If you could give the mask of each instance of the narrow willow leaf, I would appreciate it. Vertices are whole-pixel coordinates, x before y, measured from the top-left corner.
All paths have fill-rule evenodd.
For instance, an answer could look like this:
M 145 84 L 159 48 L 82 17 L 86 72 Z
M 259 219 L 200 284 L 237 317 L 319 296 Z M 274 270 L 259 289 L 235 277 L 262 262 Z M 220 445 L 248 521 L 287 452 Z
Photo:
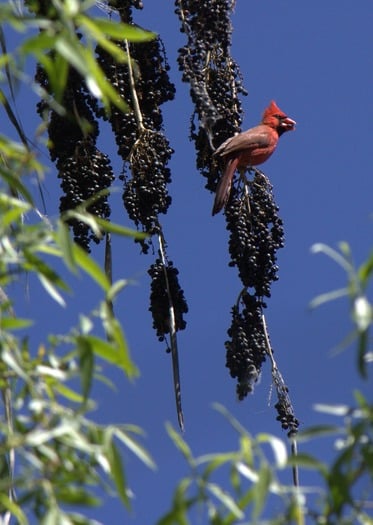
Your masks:
M 85 401 L 87 401 L 91 390 L 94 368 L 94 352 L 91 343 L 87 337 L 83 336 L 79 336 L 77 339 L 77 344 L 79 352 L 79 366 L 82 389 L 82 393 Z
M 20 195 L 25 198 L 26 201 L 33 206 L 33 200 L 31 195 L 24 185 L 20 181 L 18 177 L 14 175 L 14 173 L 6 168 L 2 165 L 0 165 L 0 172 L 1 176 L 4 180 L 17 195 Z
M 63 384 L 61 383 L 57 383 L 53 385 L 53 387 L 58 393 L 67 399 L 75 403 L 83 403 L 84 399 L 82 395 L 69 388 Z
M 126 481 L 121 457 L 115 444 L 111 439 L 106 449 L 107 453 L 107 458 L 109 462 L 110 466 L 111 475 L 115 484 L 118 493 L 121 499 L 125 505 L 129 510 L 130 506 L 130 502 L 127 488 L 126 487 Z
M 101 227 L 103 231 L 116 234 L 123 236 L 127 236 L 135 239 L 140 240 L 147 238 L 149 235 L 145 233 L 139 232 L 137 231 L 103 219 L 99 217 L 96 217 L 97 224 Z
M 214 483 L 206 483 L 206 489 L 218 499 L 226 508 L 228 510 L 234 514 L 238 519 L 244 519 L 244 514 L 240 508 L 239 508 L 230 494 L 225 491 L 218 485 Z
M 71 272 L 76 273 L 77 269 L 77 265 L 74 257 L 73 248 L 73 242 L 70 235 L 68 227 L 63 221 L 59 220 L 58 219 L 55 236 L 55 241 L 57 245 L 61 250 L 62 257 L 64 262 Z
M 124 445 L 146 465 L 151 469 L 156 470 L 156 465 L 155 463 L 147 451 L 135 440 L 125 432 L 117 428 L 113 428 L 113 433 Z
M 98 29 L 104 33 L 112 37 L 117 39 L 122 40 L 126 39 L 133 42 L 143 42 L 147 41 L 152 40 L 156 37 L 156 34 L 152 32 L 143 30 L 142 28 L 127 24 L 122 23 L 112 22 L 102 18 L 96 18 L 94 22 Z
M 193 456 L 191 450 L 186 442 L 181 436 L 178 432 L 175 431 L 172 425 L 168 422 L 166 424 L 166 428 L 167 432 L 174 444 L 181 452 L 184 456 L 188 462 L 190 464 L 194 464 L 194 461 Z
M 364 288 L 368 285 L 370 279 L 373 272 L 373 252 L 372 252 L 369 257 L 360 267 L 358 271 L 358 276 L 361 281 L 362 285 L 363 289 Z
M 37 276 L 42 285 L 46 291 L 59 305 L 66 308 L 66 304 L 63 298 L 57 290 L 53 283 L 47 278 L 42 274 L 38 273 L 37 272 Z
M 289 457 L 288 462 L 289 465 L 295 465 L 317 471 L 324 475 L 328 475 L 328 468 L 325 464 L 313 457 L 307 454 L 302 453 L 298 453 L 298 455 L 293 457 Z
M 329 257 L 333 260 L 349 274 L 353 273 L 354 269 L 350 262 L 342 255 L 337 251 L 325 244 L 321 243 L 316 243 L 311 246 L 311 253 L 315 254 L 319 253 L 323 253 Z
M 312 309 L 317 307 L 327 302 L 329 302 L 349 295 L 349 291 L 348 288 L 343 288 L 321 294 L 316 297 L 310 302 L 309 307 Z
M 0 326 L 2 330 L 14 330 L 23 329 L 31 326 L 35 323 L 31 320 L 11 317 L 1 317 L 0 320 Z
M 89 335 L 85 336 L 79 336 L 80 340 L 84 338 L 86 344 L 89 344 L 94 354 L 100 357 L 106 361 L 120 367 L 129 378 L 137 377 L 138 373 L 138 370 L 130 358 L 128 353 L 119 350 L 110 342 L 105 341 L 93 335 Z
M 108 292 L 110 288 L 110 283 L 105 273 L 101 269 L 99 265 L 78 245 L 74 244 L 72 248 L 74 258 L 78 266 L 86 273 L 106 292 Z
M 280 439 L 275 436 L 268 434 L 260 434 L 256 437 L 259 443 L 269 443 L 273 451 L 277 468 L 282 468 L 286 465 L 288 457 L 287 450 L 285 443 Z
M 268 493 L 272 478 L 272 473 L 268 465 L 263 465 L 258 472 L 258 479 L 255 485 L 254 491 L 253 510 L 252 515 L 255 521 L 259 518 L 264 508 Z
M 22 509 L 18 506 L 16 502 L 10 499 L 4 492 L 0 492 L 0 500 L 1 506 L 8 510 L 18 521 L 19 525 L 28 525 L 28 521 L 25 514 L 23 513 Z M 5 523 L 5 521 L 2 522 Z

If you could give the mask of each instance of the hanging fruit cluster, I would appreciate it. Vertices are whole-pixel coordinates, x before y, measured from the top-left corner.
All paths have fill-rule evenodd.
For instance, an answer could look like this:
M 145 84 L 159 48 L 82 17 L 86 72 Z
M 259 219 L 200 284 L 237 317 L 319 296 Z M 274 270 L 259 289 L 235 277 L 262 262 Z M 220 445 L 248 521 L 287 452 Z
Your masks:
M 113 171 L 108 156 L 99 150 L 96 143 L 99 132 L 98 124 L 94 112 L 97 103 L 88 90 L 82 77 L 70 67 L 67 76 L 67 82 L 61 103 L 66 110 L 66 115 L 60 115 L 50 107 L 44 99 L 37 104 L 38 113 L 48 122 L 49 149 L 51 160 L 55 162 L 63 193 L 60 200 L 60 209 L 61 213 L 75 208 L 82 203 L 110 187 L 114 179 Z M 69 219 L 69 223 L 73 230 L 75 241 L 87 251 L 90 251 L 90 241 L 98 242 L 102 239 L 96 236 L 86 223 L 75 219 Z M 88 210 L 91 214 L 104 219 L 108 219 L 110 215 L 110 208 L 106 194 L 98 196 L 89 206 Z M 37 67 L 36 80 L 44 89 L 48 93 L 53 94 L 44 70 L 40 64 Z
M 216 160 L 212 160 L 212 151 L 228 137 L 239 131 L 242 119 L 242 110 L 239 94 L 247 94 L 243 87 L 239 67 L 230 55 L 230 49 L 232 29 L 231 20 L 232 0 L 218 0 L 203 2 L 196 0 L 175 0 L 175 11 L 179 18 L 181 25 L 180 30 L 186 35 L 186 44 L 179 50 L 178 61 L 183 81 L 189 83 L 191 96 L 194 106 L 194 113 L 191 126 L 191 138 L 194 140 L 197 154 L 197 166 L 203 176 L 207 178 L 206 188 L 214 192 L 219 176 Z
M 226 225 L 229 235 L 230 266 L 236 266 L 243 286 L 237 302 L 232 309 L 232 322 L 228 332 L 229 339 L 226 343 L 226 364 L 232 377 L 237 380 L 237 394 L 240 400 L 251 392 L 260 375 L 262 365 L 268 355 L 273 357 L 263 315 L 264 297 L 270 297 L 272 283 L 278 279 L 277 252 L 284 244 L 284 231 L 269 181 L 259 170 L 253 170 L 254 176 L 252 181 L 243 176 L 233 182 L 229 201 L 226 207 Z M 181 25 L 180 31 L 185 34 L 186 43 L 179 51 L 178 61 L 183 80 L 189 84 L 194 111 L 191 121 L 191 137 L 195 142 L 198 168 L 203 176 L 207 178 L 206 188 L 214 192 L 223 166 L 212 154 L 223 141 L 240 131 L 242 112 L 239 96 L 246 93 L 243 87 L 239 67 L 230 55 L 231 35 L 231 13 L 235 2 L 231 0 L 212 0 L 205 2 L 194 0 L 175 0 L 175 6 Z M 285 403 L 283 393 L 288 389 L 278 378 L 274 380 L 278 396 L 277 410 L 283 427 L 295 432 L 298 424 L 292 411 L 291 403 Z

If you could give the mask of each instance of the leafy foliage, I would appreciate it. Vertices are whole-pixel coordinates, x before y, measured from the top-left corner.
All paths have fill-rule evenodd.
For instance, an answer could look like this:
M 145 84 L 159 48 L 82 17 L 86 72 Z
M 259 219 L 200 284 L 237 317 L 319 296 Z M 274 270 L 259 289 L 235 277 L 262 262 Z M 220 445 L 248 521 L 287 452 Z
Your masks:
M 150 228 L 147 213 L 134 213 L 134 221 L 145 225 L 144 230 L 159 231 L 158 213 L 165 211 L 171 201 L 162 183 L 170 179 L 166 166 L 171 150 L 162 132 L 162 121 L 158 105 L 174 96 L 173 86 L 169 82 L 159 40 L 154 40 L 154 34 L 128 24 L 131 5 L 140 6 L 141 2 L 121 2 L 120 23 L 90 16 L 87 10 L 94 2 L 28 0 L 31 17 L 21 14 L 18 1 L 0 5 L 0 21 L 25 37 L 16 49 L 9 51 L 4 31 L 0 30 L 0 83 L 8 86 L 8 95 L 0 88 L 0 101 L 19 140 L 0 135 L 0 385 L 5 415 L 0 421 L 0 511 L 4 525 L 13 519 L 22 525 L 30 522 L 76 524 L 93 523 L 82 511 L 100 504 L 105 490 L 118 496 L 128 509 L 132 502 L 122 451 L 130 452 L 151 469 L 155 463 L 141 444 L 142 430 L 132 424 L 100 425 L 89 415 L 95 405 L 91 397 L 92 384 L 100 378 L 100 363 L 116 367 L 130 380 L 139 373 L 131 357 L 122 326 L 115 315 L 113 304 L 128 281 L 111 282 L 110 273 L 102 270 L 94 259 L 71 239 L 68 227 L 75 222 L 88 227 L 97 240 L 110 233 L 152 246 L 147 236 L 107 221 L 108 213 L 95 213 L 95 204 L 108 194 L 109 183 L 101 191 L 85 194 L 53 222 L 34 205 L 33 182 L 40 183 L 47 169 L 38 159 L 38 149 L 26 136 L 12 106 L 15 83 L 22 79 L 43 99 L 42 110 L 48 107 L 64 122 L 72 115 L 66 104 L 66 86 L 72 70 L 83 82 L 82 100 L 90 99 L 92 113 L 83 114 L 74 128 L 81 146 L 75 153 L 84 153 L 102 168 L 108 164 L 89 141 L 97 130 L 90 114 L 104 112 L 111 123 L 118 115 L 131 131 L 125 139 L 126 153 L 145 150 L 151 136 L 154 150 L 163 155 L 160 164 L 155 152 L 146 165 L 139 159 L 137 177 L 132 184 L 136 199 L 147 189 L 142 173 L 156 166 L 164 210 L 151 201 Z M 266 433 L 253 436 L 221 406 L 216 407 L 234 429 L 238 444 L 234 449 L 195 457 L 187 441 L 168 424 L 167 433 L 186 461 L 188 471 L 175 488 L 169 511 L 157 522 L 161 525 L 192 523 L 196 513 L 203 514 L 204 522 L 214 525 L 252 523 L 290 524 L 325 523 L 332 525 L 371 524 L 373 465 L 373 406 L 358 390 L 352 406 L 318 405 L 316 409 L 336 419 L 337 424 L 321 425 L 303 431 L 298 439 L 303 442 L 332 435 L 337 453 L 329 465 L 310 455 L 288 453 L 286 443 Z M 189 44 L 180 50 L 179 63 L 190 86 L 201 128 L 191 127 L 198 151 L 198 165 L 212 189 L 216 184 L 217 166 L 211 166 L 212 131 L 222 137 L 226 130 L 219 115 L 227 107 L 231 130 L 237 130 L 241 122 L 241 107 L 236 93 L 244 93 L 238 67 L 229 55 L 231 28 L 228 22 L 231 3 L 224 1 L 214 2 L 213 10 L 202 8 L 204 19 L 209 22 L 207 40 L 200 46 L 200 33 L 206 30 L 198 15 L 201 2 L 176 0 L 177 13 Z M 356 269 L 348 243 L 341 243 L 338 251 L 319 243 L 312 251 L 326 254 L 346 272 L 346 288 L 322 294 L 311 303 L 315 307 L 341 297 L 348 297 L 355 330 L 345 341 L 356 343 L 357 367 L 362 379 L 368 379 L 371 360 L 370 332 L 373 318 L 370 291 L 373 269 L 373 254 Z M 12 292 L 24 275 L 39 281 L 41 290 L 62 308 L 67 308 L 75 276 L 82 275 L 96 288 L 99 298 L 91 311 L 82 313 L 65 333 L 47 333 L 35 346 L 28 334 L 35 320 L 18 315 Z M 148 69 L 137 85 L 155 86 L 159 104 L 153 107 L 154 91 L 148 90 L 145 108 L 131 108 L 133 89 L 119 96 L 121 85 L 109 81 L 94 50 L 99 50 L 115 73 L 136 63 L 130 57 L 141 58 L 138 42 L 157 56 L 154 70 Z M 188 310 L 174 268 L 161 251 L 155 276 L 161 284 L 162 304 L 150 302 L 160 337 L 173 331 L 165 320 L 173 300 L 177 308 L 174 331 L 185 326 L 182 314 Z M 289 482 L 289 470 L 308 468 L 319 474 L 320 483 L 316 489 Z M 26 73 L 25 61 L 30 58 L 42 65 L 45 82 L 39 85 Z M 240 382 L 250 389 L 255 378 L 242 377 Z M 130 52 L 116 42 L 124 39 L 130 41 Z M 180 384 L 174 383 L 180 403 Z M 160 280 L 162 267 L 169 270 Z

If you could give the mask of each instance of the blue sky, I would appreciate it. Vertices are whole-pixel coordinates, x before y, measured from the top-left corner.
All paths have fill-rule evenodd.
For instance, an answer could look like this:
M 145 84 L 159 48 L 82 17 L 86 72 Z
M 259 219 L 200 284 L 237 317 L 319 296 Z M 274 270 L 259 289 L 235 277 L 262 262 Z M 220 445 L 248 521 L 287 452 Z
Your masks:
M 248 96 L 243 99 L 245 114 L 243 130 L 257 124 L 265 106 L 272 99 L 298 123 L 296 131 L 282 136 L 276 152 L 262 168 L 271 181 L 285 228 L 286 244 L 279 254 L 280 280 L 273 285 L 266 316 L 277 362 L 288 386 L 297 416 L 303 428 L 316 423 L 337 422 L 313 412 L 312 403 L 352 403 L 352 391 L 359 383 L 355 370 L 355 356 L 352 348 L 335 356 L 331 351 L 351 330 L 347 301 L 334 302 L 311 312 L 308 307 L 310 300 L 320 293 L 344 286 L 345 276 L 341 269 L 323 255 L 311 255 L 310 247 L 318 241 L 335 246 L 344 239 L 351 244 L 356 263 L 360 264 L 370 251 L 372 235 L 372 203 L 371 151 L 373 112 L 372 96 L 373 64 L 371 39 L 372 3 L 367 0 L 355 4 L 345 1 L 303 3 L 237 0 L 233 23 L 234 32 L 232 54 L 240 66 Z M 165 130 L 175 151 L 171 164 L 173 182 L 170 188 L 173 204 L 167 216 L 162 219 L 171 259 L 180 271 L 179 277 L 189 305 L 186 330 L 179 334 L 179 343 L 183 401 L 186 429 L 185 437 L 195 454 L 233 450 L 237 445 L 236 435 L 223 418 L 211 408 L 214 401 L 225 405 L 251 433 L 268 432 L 287 438 L 275 420 L 274 397 L 270 399 L 271 381 L 268 362 L 264 365 L 262 378 L 253 395 L 240 404 L 235 397 L 235 384 L 225 367 L 225 340 L 230 321 L 230 310 L 241 288 L 234 269 L 228 267 L 227 234 L 223 215 L 211 216 L 213 196 L 204 189 L 205 182 L 196 170 L 193 146 L 188 140 L 191 105 L 188 86 L 180 82 L 176 51 L 184 42 L 171 2 L 144 1 L 144 11 L 134 15 L 136 22 L 159 33 L 165 44 L 171 68 L 171 77 L 177 88 L 176 100 L 164 106 Z M 141 370 L 141 377 L 131 385 L 121 374 L 105 368 L 117 387 L 116 393 L 101 385 L 93 390 L 98 403 L 97 418 L 103 422 L 131 422 L 143 427 L 148 435 L 143 442 L 159 465 L 155 474 L 126 453 L 127 477 L 135 495 L 133 512 L 129 517 L 119 503 L 108 497 L 104 508 L 97 511 L 96 517 L 104 523 L 153 524 L 168 508 L 176 481 L 188 473 L 185 463 L 166 434 L 164 423 L 169 420 L 177 427 L 173 395 L 170 357 L 156 338 L 148 310 L 149 284 L 147 272 L 153 256 L 140 256 L 131 241 L 114 242 L 114 278 L 130 278 L 137 283 L 126 288 L 116 306 L 117 313 L 124 325 L 134 360 Z M 48 320 L 48 331 L 59 331 L 70 325 L 78 313 L 89 309 L 97 298 L 85 282 L 77 282 L 76 293 L 65 310 L 54 304 L 31 282 L 22 314 L 33 316 L 37 297 L 35 341 L 44 336 Z M 44 184 L 48 212 L 53 216 L 57 209 L 60 189 L 52 166 Z M 332 452 L 332 443 L 318 440 L 304 445 L 304 450 L 326 460 Z M 25 112 L 21 98 L 17 107 L 30 134 L 38 121 L 31 104 Z M 118 194 L 112 198 L 113 220 L 130 226 Z M 101 138 L 104 152 L 115 155 L 116 147 L 110 135 Z M 301 482 L 313 481 L 308 473 L 301 473 Z M 93 252 L 103 261 L 102 246 Z M 24 289 L 19 291 L 20 300 L 26 296 Z

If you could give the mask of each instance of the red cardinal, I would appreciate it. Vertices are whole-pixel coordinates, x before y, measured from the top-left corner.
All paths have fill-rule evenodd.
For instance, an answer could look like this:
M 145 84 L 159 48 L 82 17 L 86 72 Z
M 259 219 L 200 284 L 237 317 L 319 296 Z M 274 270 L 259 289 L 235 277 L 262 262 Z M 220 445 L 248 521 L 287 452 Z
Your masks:
M 279 137 L 285 132 L 294 129 L 296 122 L 290 118 L 282 111 L 281 111 L 273 100 L 264 111 L 261 123 L 257 126 L 234 136 L 228 139 L 223 143 L 219 147 L 213 154 L 223 157 L 226 162 L 223 174 L 218 183 L 216 193 L 212 214 L 214 215 L 223 209 L 227 203 L 229 198 L 232 182 L 236 169 L 245 169 L 249 167 L 258 165 L 266 161 L 272 154 L 276 148 Z

